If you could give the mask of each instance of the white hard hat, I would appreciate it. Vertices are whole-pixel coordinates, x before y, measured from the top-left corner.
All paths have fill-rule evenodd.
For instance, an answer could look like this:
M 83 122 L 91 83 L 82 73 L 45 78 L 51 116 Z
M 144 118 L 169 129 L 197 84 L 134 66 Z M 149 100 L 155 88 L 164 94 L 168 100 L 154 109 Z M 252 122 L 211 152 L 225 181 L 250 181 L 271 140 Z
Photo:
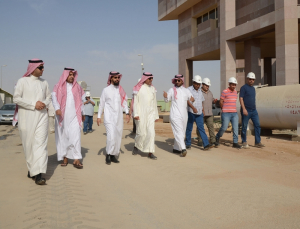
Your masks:
M 193 81 L 197 83 L 201 83 L 200 84 L 202 83 L 202 79 L 201 76 L 197 75 L 196 74 L 193 78 Z
M 253 72 L 249 72 L 247 75 L 247 78 L 254 79 L 256 79 L 255 74 Z
M 91 95 L 89 91 L 87 92 L 86 93 L 86 97 L 90 97 L 90 95 Z
M 209 78 L 204 78 L 202 82 L 202 83 L 207 85 L 210 86 L 211 86 L 211 83 Z
M 230 79 L 229 77 L 228 83 L 238 84 L 236 78 L 235 77 L 231 77 Z

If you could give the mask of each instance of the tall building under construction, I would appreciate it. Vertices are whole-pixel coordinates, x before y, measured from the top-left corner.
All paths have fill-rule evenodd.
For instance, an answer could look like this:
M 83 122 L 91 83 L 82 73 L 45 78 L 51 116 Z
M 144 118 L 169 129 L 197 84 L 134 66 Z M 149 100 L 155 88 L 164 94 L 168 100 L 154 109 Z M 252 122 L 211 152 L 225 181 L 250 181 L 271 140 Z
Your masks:
M 230 77 L 236 76 L 240 86 L 245 83 L 245 75 L 252 70 L 256 75 L 256 79 L 255 84 L 281 85 L 292 84 L 299 84 L 299 36 L 300 0 L 158 0 L 158 18 L 160 21 L 171 20 L 178 20 L 178 29 L 179 73 L 186 75 L 186 84 L 190 86 L 193 73 L 193 61 L 220 60 L 221 90 L 227 87 L 227 82 Z

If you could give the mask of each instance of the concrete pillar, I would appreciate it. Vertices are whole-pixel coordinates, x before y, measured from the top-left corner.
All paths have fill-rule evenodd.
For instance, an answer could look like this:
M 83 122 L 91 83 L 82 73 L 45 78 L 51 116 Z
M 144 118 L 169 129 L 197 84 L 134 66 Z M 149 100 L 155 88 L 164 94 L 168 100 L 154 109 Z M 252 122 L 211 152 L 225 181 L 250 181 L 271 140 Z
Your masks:
M 263 83 L 261 81 L 261 68 L 260 64 L 261 54 L 260 43 L 260 39 L 249 39 L 251 40 L 246 40 L 244 43 L 244 49 L 245 69 L 245 78 L 249 72 L 253 72 L 255 74 L 256 78 L 255 83 L 253 84 L 258 85 L 259 83 Z
M 236 14 L 235 0 L 221 0 L 220 3 L 220 49 L 221 79 L 221 88 L 220 86 L 221 91 L 228 87 L 228 79 L 231 77 L 236 77 L 236 41 L 227 41 L 225 37 L 225 32 L 229 29 L 235 27 L 236 23 L 236 18 L 235 14 Z
M 270 86 L 275 86 L 274 82 L 272 82 L 272 59 L 271 57 L 268 57 L 264 58 L 264 82 L 261 83 L 264 84 L 268 84 Z
M 191 60 L 186 60 L 186 65 L 184 77 L 185 79 L 185 86 L 188 87 L 192 85 L 193 71 L 193 61 Z
M 275 0 L 275 7 L 276 17 L 275 28 L 276 50 L 276 85 L 285 85 L 299 83 L 299 61 L 298 28 L 298 11 L 297 0 Z

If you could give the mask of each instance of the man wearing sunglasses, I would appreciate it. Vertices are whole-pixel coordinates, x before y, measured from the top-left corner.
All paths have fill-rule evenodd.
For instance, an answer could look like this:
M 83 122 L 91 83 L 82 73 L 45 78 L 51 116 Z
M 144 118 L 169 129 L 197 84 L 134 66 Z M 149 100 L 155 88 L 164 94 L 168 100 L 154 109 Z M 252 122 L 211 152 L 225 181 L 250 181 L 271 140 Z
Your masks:
M 136 130 L 135 145 L 132 154 L 136 155 L 139 149 L 143 153 L 148 153 L 148 158 L 153 160 L 157 160 L 157 158 L 154 154 L 155 150 L 155 122 L 159 119 L 157 107 L 156 90 L 152 84 L 153 79 L 153 75 L 148 72 L 144 72 L 141 79 L 138 83 L 133 89 L 134 98 L 132 102 L 133 104 L 133 112 L 136 125 Z
M 165 92 L 163 93 L 164 99 L 166 103 L 172 101 L 171 105 L 170 114 L 170 120 L 173 133 L 175 139 L 174 141 L 173 152 L 180 154 L 181 157 L 185 157 L 187 153 L 186 149 L 186 145 L 184 140 L 185 138 L 185 134 L 188 118 L 187 107 L 188 109 L 188 101 L 194 101 L 191 92 L 183 86 L 184 82 L 184 78 L 183 75 L 176 75 L 172 80 L 174 87 L 169 89 L 167 93 Z
M 51 101 L 51 93 L 46 80 L 39 78 L 42 76 L 44 69 L 44 64 L 42 60 L 36 59 L 31 59 L 29 63 L 27 71 L 22 78 L 18 80 L 15 90 L 13 100 L 17 105 L 14 117 L 18 117 L 18 126 L 28 169 L 28 178 L 34 178 L 36 184 L 41 185 L 46 184 L 46 180 L 42 177 L 42 173 L 46 173 L 48 158 L 47 146 L 48 138 L 48 117 L 47 108 Z
M 260 125 L 258 113 L 256 109 L 256 95 L 255 88 L 253 87 L 255 79 L 256 78 L 254 72 L 249 72 L 246 79 L 246 84 L 241 87 L 239 97 L 240 102 L 241 106 L 242 128 L 242 130 L 241 135 L 243 148 L 248 149 L 250 148 L 248 144 L 247 143 L 247 135 L 246 135 L 249 119 L 251 119 L 253 123 L 255 132 L 255 146 L 259 148 L 261 148 L 265 146 L 265 145 L 261 143 L 261 139 L 260 134 L 261 130 Z
M 119 163 L 116 157 L 120 152 L 123 128 L 123 110 L 126 114 L 126 118 L 127 124 L 130 120 L 129 112 L 127 104 L 127 96 L 125 92 L 120 83 L 122 76 L 119 72 L 111 71 L 109 75 L 107 83 L 107 87 L 103 89 L 100 99 L 97 122 L 98 126 L 100 125 L 101 121 L 101 116 L 104 110 L 104 125 L 106 129 L 107 136 L 106 147 L 106 164 L 110 165 L 112 161 L 114 163 Z

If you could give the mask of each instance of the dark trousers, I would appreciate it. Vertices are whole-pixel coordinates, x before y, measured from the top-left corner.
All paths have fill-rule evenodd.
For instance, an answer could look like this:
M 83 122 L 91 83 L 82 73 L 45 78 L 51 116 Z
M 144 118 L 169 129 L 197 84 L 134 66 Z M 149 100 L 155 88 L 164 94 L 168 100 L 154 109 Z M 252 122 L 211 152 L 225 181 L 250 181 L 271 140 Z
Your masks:
M 252 121 L 254 126 L 255 136 L 255 144 L 257 144 L 261 142 L 261 138 L 260 135 L 261 131 L 259 119 L 258 113 L 256 109 L 254 110 L 249 110 L 251 109 L 247 110 L 248 114 L 247 116 L 243 115 L 243 113 L 241 109 L 242 125 L 242 130 L 241 134 L 242 142 L 247 142 L 247 135 L 246 137 L 247 128 L 249 120 L 250 118 Z
M 92 131 L 93 120 L 93 116 L 85 115 L 85 119 L 84 124 L 83 132 L 87 132 L 87 130 Z

